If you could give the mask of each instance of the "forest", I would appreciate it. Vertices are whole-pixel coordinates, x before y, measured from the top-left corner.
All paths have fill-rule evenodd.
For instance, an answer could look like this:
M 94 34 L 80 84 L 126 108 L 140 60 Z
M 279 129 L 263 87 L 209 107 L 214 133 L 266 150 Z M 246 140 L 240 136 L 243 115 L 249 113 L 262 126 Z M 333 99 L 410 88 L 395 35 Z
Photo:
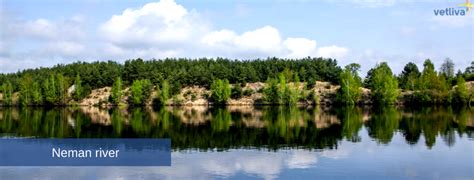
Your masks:
M 224 104 L 231 98 L 237 98 L 250 94 L 241 88 L 244 83 L 265 82 L 265 87 L 262 92 L 263 96 L 263 101 L 269 104 L 293 104 L 306 100 L 317 102 L 319 96 L 310 90 L 316 81 L 329 82 L 340 87 L 337 91 L 336 102 L 343 104 L 359 104 L 361 99 L 361 87 L 370 89 L 373 102 L 380 104 L 394 104 L 402 92 L 409 91 L 404 102 L 414 104 L 466 104 L 471 101 L 473 90 L 465 82 L 474 80 L 474 62 L 463 70 L 455 71 L 453 61 L 448 58 L 441 65 L 438 71 L 430 59 L 426 59 L 421 70 L 412 62 L 408 63 L 399 75 L 394 74 L 388 64 L 384 62 L 378 64 L 370 70 L 365 78 L 359 77 L 360 65 L 354 63 L 341 68 L 335 59 L 306 57 L 301 59 L 289 59 L 273 58 L 249 60 L 234 60 L 221 58 L 213 59 L 204 58 L 194 59 L 175 58 L 144 60 L 140 59 L 128 60 L 122 64 L 113 61 L 101 62 L 77 62 L 65 65 L 61 64 L 48 68 L 27 69 L 14 73 L 0 74 L 0 88 L 2 95 L 2 105 L 7 106 L 13 105 L 28 106 L 53 105 L 67 105 L 70 99 L 78 101 L 90 94 L 91 90 L 103 87 L 113 87 L 109 100 L 113 104 L 118 105 L 123 95 L 123 88 L 130 87 L 130 97 L 128 102 L 133 105 L 144 105 L 145 101 L 150 98 L 152 90 L 157 92 L 153 98 L 156 104 L 163 104 L 179 92 L 182 88 L 195 85 L 204 87 L 211 90 L 212 94 L 206 98 L 217 104 Z M 14 104 L 13 100 L 16 92 L 19 99 L 18 103 Z M 73 93 L 68 92 L 74 84 Z

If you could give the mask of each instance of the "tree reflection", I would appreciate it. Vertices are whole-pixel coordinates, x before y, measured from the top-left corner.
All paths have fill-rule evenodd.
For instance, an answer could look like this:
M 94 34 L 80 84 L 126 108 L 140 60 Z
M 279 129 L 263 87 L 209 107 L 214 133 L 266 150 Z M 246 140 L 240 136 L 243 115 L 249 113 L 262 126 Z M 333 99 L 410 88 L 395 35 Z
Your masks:
M 370 119 L 367 123 L 367 127 L 368 131 L 370 137 L 374 138 L 378 142 L 384 144 L 388 144 L 391 140 L 394 134 L 398 127 L 400 118 L 401 116 L 399 112 L 392 106 L 386 106 L 384 107 L 376 107 L 373 111 Z
M 0 109 L 0 135 L 5 136 L 70 138 L 104 138 L 108 137 L 121 138 L 171 138 L 173 149 L 214 149 L 221 150 L 231 148 L 262 148 L 275 149 L 293 147 L 313 149 L 336 148 L 339 142 L 343 140 L 354 142 L 362 142 L 360 134 L 365 125 L 369 136 L 382 144 L 388 144 L 397 133 L 403 136 L 408 144 L 417 144 L 423 135 L 428 149 L 435 145 L 437 137 L 441 137 L 446 146 L 455 146 L 457 136 L 464 136 L 473 137 L 473 111 L 469 108 L 432 107 L 416 109 L 402 108 L 398 109 L 392 106 L 367 109 L 362 109 L 358 107 L 339 107 L 330 109 L 312 108 L 305 108 L 293 106 L 278 106 L 276 107 L 217 107 L 213 108 L 201 107 L 165 107 L 154 110 L 143 108 L 120 109 L 118 108 L 106 109 L 78 107 L 74 108 L 55 108 L 51 109 L 37 108 L 6 108 Z

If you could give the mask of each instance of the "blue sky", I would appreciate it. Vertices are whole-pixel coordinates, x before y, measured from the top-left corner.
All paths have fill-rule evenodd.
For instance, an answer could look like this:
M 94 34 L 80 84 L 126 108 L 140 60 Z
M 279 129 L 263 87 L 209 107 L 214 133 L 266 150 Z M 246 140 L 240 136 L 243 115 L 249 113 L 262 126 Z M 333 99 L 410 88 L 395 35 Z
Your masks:
M 29 1 L 25 0 L 13 1 L 1 0 L 0 9 L 0 72 L 14 72 L 21 69 L 52 65 L 77 61 L 114 60 L 121 62 L 130 58 L 199 57 L 226 57 L 240 59 L 264 58 L 270 56 L 287 58 L 311 56 L 319 56 L 336 58 L 341 66 L 354 62 L 362 64 L 362 74 L 379 62 L 387 61 L 397 74 L 407 62 L 413 61 L 421 68 L 422 62 L 427 58 L 432 59 L 438 68 L 447 56 L 454 61 L 457 69 L 465 69 L 474 59 L 473 31 L 474 17 L 472 11 L 466 16 L 435 16 L 433 10 L 453 7 L 458 10 L 457 4 L 464 3 L 464 0 L 422 0 L 414 2 L 407 0 L 324 0 L 231 1 L 206 0 L 202 1 L 180 0 L 143 1 L 119 0 L 89 0 L 81 1 L 65 0 Z

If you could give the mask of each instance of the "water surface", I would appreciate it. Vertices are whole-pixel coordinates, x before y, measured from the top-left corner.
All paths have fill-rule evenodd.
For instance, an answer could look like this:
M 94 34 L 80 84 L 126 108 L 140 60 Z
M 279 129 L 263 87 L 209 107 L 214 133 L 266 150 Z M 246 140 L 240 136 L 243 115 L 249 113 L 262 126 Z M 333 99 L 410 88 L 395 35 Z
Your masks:
M 296 107 L 256 107 L 236 106 L 223 108 L 191 107 L 140 108 L 126 109 L 101 109 L 93 107 L 61 108 L 6 108 L 0 109 L 0 136 L 4 138 L 17 137 L 94 138 L 171 138 L 173 151 L 171 167 L 0 167 L 0 179 L 23 178 L 27 179 L 36 178 L 42 179 L 54 176 L 60 179 L 88 179 L 92 178 L 111 179 L 123 178 L 130 179 L 142 178 L 193 179 L 225 178 L 236 179 L 259 178 L 260 179 L 289 178 L 308 179 L 320 178 L 377 179 L 474 179 L 474 112 L 471 108 L 431 107 L 418 109 L 387 107 L 383 108 L 327 107 L 308 108 Z

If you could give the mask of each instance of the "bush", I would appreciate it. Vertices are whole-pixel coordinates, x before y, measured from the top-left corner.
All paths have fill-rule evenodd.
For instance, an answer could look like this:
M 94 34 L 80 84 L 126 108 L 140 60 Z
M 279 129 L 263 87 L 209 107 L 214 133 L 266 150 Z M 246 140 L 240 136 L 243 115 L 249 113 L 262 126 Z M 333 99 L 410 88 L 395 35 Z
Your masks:
M 238 99 L 242 97 L 243 93 L 242 88 L 240 83 L 238 84 L 236 84 L 232 87 L 231 92 L 231 97 L 234 99 Z
M 229 84 L 229 81 L 225 79 L 224 80 L 218 79 L 212 83 L 211 88 L 212 95 L 211 96 L 212 100 L 219 104 L 225 104 L 228 99 L 230 98 L 231 94 L 231 88 Z
M 399 94 L 398 89 L 398 83 L 397 79 L 393 75 L 391 70 L 386 63 L 382 63 L 382 64 L 376 66 L 374 70 L 373 71 L 371 82 L 372 82 L 372 97 L 375 103 L 380 104 L 394 104 Z
M 144 105 L 148 100 L 152 91 L 153 87 L 151 83 L 148 79 L 143 79 L 145 80 L 138 80 L 134 81 L 131 87 L 131 103 L 134 105 Z
M 361 89 L 360 91 L 361 84 L 360 79 L 356 73 L 352 72 L 351 71 L 350 69 L 346 68 L 345 70 L 341 72 L 340 77 L 340 87 L 337 92 L 337 100 L 338 102 L 343 104 L 352 105 L 357 103 L 361 95 Z
M 457 82 L 457 86 L 455 87 L 453 97 L 453 101 L 460 104 L 464 104 L 468 103 L 469 99 L 469 91 L 465 83 L 465 81 L 462 77 L 458 77 Z
M 117 77 L 112 87 L 112 89 L 110 99 L 112 103 L 118 105 L 120 102 L 122 98 L 122 81 L 120 77 Z

